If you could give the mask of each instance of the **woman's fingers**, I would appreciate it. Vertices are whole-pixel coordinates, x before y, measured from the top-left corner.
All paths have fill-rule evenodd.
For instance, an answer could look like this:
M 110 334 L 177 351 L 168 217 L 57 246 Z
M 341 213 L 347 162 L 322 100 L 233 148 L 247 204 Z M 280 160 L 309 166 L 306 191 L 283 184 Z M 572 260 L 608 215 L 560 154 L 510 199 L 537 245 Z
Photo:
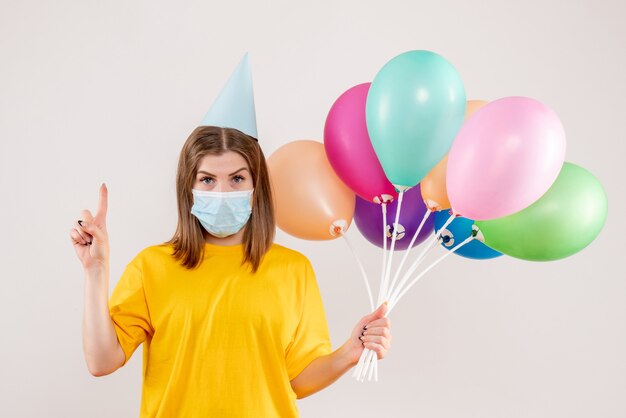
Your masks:
M 385 327 L 389 328 L 391 326 L 391 322 L 389 318 L 385 317 L 386 318 L 381 318 L 373 320 L 372 321 L 367 323 L 366 327 L 368 328 L 379 327 Z
M 367 343 L 371 343 L 376 344 L 382 346 L 387 351 L 390 347 L 390 341 L 385 337 L 377 335 L 362 335 L 364 336 L 360 337 L 361 341 L 365 344 Z
M 383 346 L 379 344 L 371 342 L 364 342 L 364 347 L 373 351 L 377 353 L 377 357 L 379 360 L 384 358 L 385 357 L 387 353 L 387 349 Z
M 389 323 L 387 318 L 381 318 L 380 320 L 374 321 L 368 325 L 366 329 L 363 330 L 361 335 L 359 338 L 362 342 L 364 347 L 376 352 L 379 360 L 386 356 L 388 350 L 390 349 L 392 336 L 389 327 L 386 325 Z M 379 326 L 371 326 L 376 322 L 382 325 Z
M 99 242 L 103 242 L 106 240 L 104 231 L 97 226 L 96 224 L 82 220 L 79 226 L 81 230 L 89 236 L 90 240 L 89 242 L 92 243 L 95 239 Z
M 85 221 L 79 220 L 75 222 L 74 229 L 79 236 L 85 241 L 88 243 L 91 243 L 93 239 L 92 235 L 87 232 L 83 229 L 82 224 Z
M 84 220 L 88 222 L 93 222 L 94 217 L 88 209 L 83 209 L 81 212 L 79 219 Z
M 94 218 L 93 222 L 99 225 L 103 225 L 106 223 L 106 219 L 108 204 L 108 190 L 104 182 L 99 189 L 99 198 L 98 207 L 95 218 Z
M 94 217 L 93 216 L 89 210 L 85 209 L 84 208 L 81 212 L 79 219 L 79 222 L 77 222 L 76 227 L 78 231 L 87 241 L 91 242 L 93 239 L 92 235 L 88 233 L 84 230 L 80 224 L 84 221 L 89 222 L 93 222 Z
M 71 228 L 73 229 L 70 229 L 70 236 L 72 240 L 75 245 L 88 245 L 88 242 L 75 228 Z
M 384 337 L 389 341 L 391 341 L 392 337 L 391 333 L 389 328 L 385 327 L 368 327 L 367 329 L 363 331 L 363 335 L 375 335 Z
M 88 209 L 84 209 L 80 211 L 80 216 L 77 218 L 80 219 L 82 221 L 93 222 L 93 216 L 89 210 Z

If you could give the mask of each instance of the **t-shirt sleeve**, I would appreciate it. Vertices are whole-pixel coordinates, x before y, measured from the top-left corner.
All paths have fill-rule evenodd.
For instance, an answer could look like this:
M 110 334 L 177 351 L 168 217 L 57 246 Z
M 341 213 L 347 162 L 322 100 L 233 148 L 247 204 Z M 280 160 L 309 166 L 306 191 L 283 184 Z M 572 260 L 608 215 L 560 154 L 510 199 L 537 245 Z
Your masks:
M 143 274 L 139 255 L 126 266 L 111 295 L 109 302 L 109 310 L 119 342 L 125 354 L 124 364 L 128 361 L 135 350 L 153 331 L 143 285 Z
M 327 321 L 322 299 L 312 266 L 307 258 L 305 263 L 304 270 L 305 289 L 302 301 L 302 313 L 293 339 L 286 352 L 286 362 L 289 379 L 292 380 L 315 359 L 323 355 L 330 354 L 332 350 Z

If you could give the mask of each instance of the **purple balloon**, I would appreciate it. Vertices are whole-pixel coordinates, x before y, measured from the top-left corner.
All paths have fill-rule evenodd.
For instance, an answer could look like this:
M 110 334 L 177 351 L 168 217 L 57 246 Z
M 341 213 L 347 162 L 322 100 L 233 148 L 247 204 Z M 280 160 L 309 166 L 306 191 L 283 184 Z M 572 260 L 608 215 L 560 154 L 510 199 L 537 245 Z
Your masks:
M 399 231 L 394 250 L 406 250 L 424 216 L 427 209 L 422 197 L 419 184 L 404 193 L 399 220 Z M 372 203 L 357 196 L 354 217 L 355 224 L 363 236 L 374 245 L 384 248 L 382 225 L 383 221 L 381 204 Z M 387 205 L 387 222 L 386 233 L 388 250 L 391 246 L 392 225 L 395 219 L 397 207 L 397 200 Z M 413 246 L 417 245 L 425 240 L 433 231 L 434 216 L 432 213 L 425 223 Z

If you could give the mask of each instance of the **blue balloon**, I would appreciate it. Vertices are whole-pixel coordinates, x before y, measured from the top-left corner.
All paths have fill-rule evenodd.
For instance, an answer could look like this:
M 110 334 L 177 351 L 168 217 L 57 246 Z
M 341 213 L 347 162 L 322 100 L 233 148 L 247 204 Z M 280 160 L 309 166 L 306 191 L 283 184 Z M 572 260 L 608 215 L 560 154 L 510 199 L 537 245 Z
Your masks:
M 462 217 L 456 217 L 447 227 L 442 233 L 442 246 L 449 250 L 462 242 L 472 234 L 472 227 L 474 224 L 474 220 Z M 491 259 L 502 255 L 503 254 L 487 246 L 483 243 L 477 240 L 472 240 L 454 252 L 456 254 L 467 258 L 476 259 Z M 449 218 L 450 214 L 448 210 L 444 210 L 435 212 L 434 225 L 435 230 L 438 234 L 439 231 Z

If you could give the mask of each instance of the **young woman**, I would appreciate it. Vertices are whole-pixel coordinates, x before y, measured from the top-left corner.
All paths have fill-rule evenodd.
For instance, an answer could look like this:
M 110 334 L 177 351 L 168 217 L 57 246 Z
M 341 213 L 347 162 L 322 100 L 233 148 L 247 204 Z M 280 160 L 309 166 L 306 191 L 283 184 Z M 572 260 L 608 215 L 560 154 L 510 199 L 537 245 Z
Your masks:
M 268 172 L 264 156 L 256 139 L 235 129 L 201 125 L 189 136 L 181 151 L 177 175 L 178 224 L 174 236 L 167 242 L 145 248 L 127 265 L 109 300 L 109 246 L 106 226 L 107 188 L 101 185 L 98 210 L 95 216 L 85 209 L 79 221 L 70 229 L 70 236 L 85 273 L 85 302 L 83 326 L 83 346 L 88 369 L 95 376 L 106 376 L 125 364 L 139 344 L 144 343 L 141 417 L 298 417 L 295 399 L 305 397 L 328 386 L 356 364 L 364 347 L 374 350 L 380 360 L 386 355 L 391 339 L 389 318 L 385 318 L 386 304 L 359 320 L 346 341 L 336 350 L 332 351 L 324 309 L 314 272 L 308 259 L 298 252 L 274 243 L 275 221 Z

